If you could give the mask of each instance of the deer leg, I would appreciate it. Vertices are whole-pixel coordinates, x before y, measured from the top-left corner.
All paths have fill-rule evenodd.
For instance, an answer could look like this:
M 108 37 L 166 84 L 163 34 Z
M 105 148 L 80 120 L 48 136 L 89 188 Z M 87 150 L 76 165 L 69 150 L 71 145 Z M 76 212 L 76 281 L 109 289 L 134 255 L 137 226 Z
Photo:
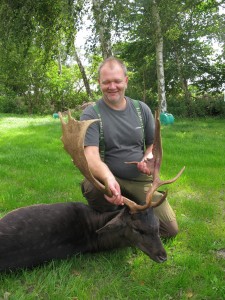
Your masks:
M 165 200 L 162 204 L 157 207 L 154 208 L 154 213 L 158 218 L 160 222 L 160 226 L 159 231 L 160 229 L 160 235 L 164 237 L 172 237 L 177 235 L 178 231 L 178 225 L 176 220 L 176 216 L 174 212 L 167 199 L 165 199 Z M 162 197 L 162 193 L 158 192 L 154 192 L 153 198 L 152 202 L 156 201 L 156 202 Z
M 160 222 L 159 229 L 160 236 L 164 238 L 170 238 L 175 237 L 178 233 L 178 225 L 176 219 L 173 221 L 165 222 L 161 220 Z

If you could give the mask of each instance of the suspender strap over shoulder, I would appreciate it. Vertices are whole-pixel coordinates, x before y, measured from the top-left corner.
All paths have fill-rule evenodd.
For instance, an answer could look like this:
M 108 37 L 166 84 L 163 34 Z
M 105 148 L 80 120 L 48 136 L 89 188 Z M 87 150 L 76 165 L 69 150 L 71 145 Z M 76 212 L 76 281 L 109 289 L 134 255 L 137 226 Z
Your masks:
M 98 116 L 98 117 L 100 121 L 99 126 L 100 124 L 100 133 L 99 148 L 100 156 L 103 161 L 104 161 L 105 151 L 105 144 L 104 139 L 103 126 L 101 117 L 98 104 L 94 104 L 96 105 L 93 105 L 93 107 Z
M 141 126 L 143 135 L 143 141 L 144 139 L 144 128 L 142 116 L 140 106 L 140 102 L 137 100 L 133 100 L 132 98 L 132 100 L 137 112 Z

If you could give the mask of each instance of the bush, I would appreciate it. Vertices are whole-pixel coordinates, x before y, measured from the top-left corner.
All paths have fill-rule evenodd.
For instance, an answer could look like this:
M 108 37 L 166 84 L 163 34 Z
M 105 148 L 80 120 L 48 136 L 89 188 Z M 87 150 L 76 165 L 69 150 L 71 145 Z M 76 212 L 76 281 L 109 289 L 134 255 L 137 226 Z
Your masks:
M 15 95 L 9 95 L 5 96 L 0 96 L 0 112 L 5 113 L 11 113 L 22 114 L 26 112 L 27 112 L 27 108 L 23 100 L 24 99 L 20 97 L 16 97 Z
M 173 97 L 169 97 L 167 98 L 168 104 L 168 112 L 174 114 L 175 116 L 188 117 L 198 117 L 217 116 L 224 117 L 225 115 L 225 105 L 224 96 L 220 94 L 221 95 L 207 95 L 209 94 L 201 96 L 193 97 L 190 100 L 188 108 L 183 96 Z
M 25 95 L 23 98 L 22 96 L 8 95 L 0 96 L 0 113 L 11 113 L 22 114 L 26 113 L 31 114 L 51 114 L 55 112 L 68 110 L 69 109 L 73 109 L 79 105 L 86 101 L 87 103 L 87 97 L 85 92 L 79 92 L 81 93 L 76 93 L 64 96 L 63 98 L 59 96 L 58 98 L 54 97 L 51 100 L 51 95 L 47 94 L 40 94 L 36 97 L 35 95 Z

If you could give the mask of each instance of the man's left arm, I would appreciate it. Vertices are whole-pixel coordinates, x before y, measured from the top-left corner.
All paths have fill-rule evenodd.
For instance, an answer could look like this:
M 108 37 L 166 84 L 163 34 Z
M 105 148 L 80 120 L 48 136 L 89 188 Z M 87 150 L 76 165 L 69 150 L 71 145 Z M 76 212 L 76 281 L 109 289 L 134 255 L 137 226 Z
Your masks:
M 138 170 L 143 173 L 149 175 L 153 173 L 154 166 L 153 161 L 153 153 L 152 155 L 153 148 L 154 134 L 155 128 L 155 124 L 153 115 L 150 109 L 146 104 L 141 102 L 142 113 L 144 126 L 144 131 L 145 135 L 144 136 L 146 144 L 145 151 L 142 160 L 137 165 Z
M 153 156 L 152 152 L 153 148 L 153 145 L 147 145 L 146 148 L 143 158 L 141 161 L 142 162 L 137 163 L 137 167 L 139 171 L 145 174 L 150 175 L 153 173 L 153 168 L 154 170 L 153 163 Z

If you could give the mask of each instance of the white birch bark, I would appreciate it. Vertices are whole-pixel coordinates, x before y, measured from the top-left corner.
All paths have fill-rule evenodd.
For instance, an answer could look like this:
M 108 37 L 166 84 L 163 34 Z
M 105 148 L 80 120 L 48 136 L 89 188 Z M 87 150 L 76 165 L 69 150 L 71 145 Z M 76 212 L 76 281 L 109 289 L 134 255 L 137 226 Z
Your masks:
M 164 69 L 163 56 L 163 38 L 161 30 L 161 24 L 159 12 L 157 4 L 155 0 L 152 0 L 152 15 L 154 22 L 155 28 L 156 48 L 156 65 L 157 69 L 158 89 L 158 98 L 161 112 L 167 112 L 167 104 L 166 100 L 165 83 Z
M 100 44 L 103 58 L 104 59 L 112 55 L 111 35 L 109 26 L 107 24 L 106 17 L 104 12 L 101 6 L 101 0 L 92 0 L 93 8 L 93 13 L 96 24 L 96 30 L 99 37 Z

